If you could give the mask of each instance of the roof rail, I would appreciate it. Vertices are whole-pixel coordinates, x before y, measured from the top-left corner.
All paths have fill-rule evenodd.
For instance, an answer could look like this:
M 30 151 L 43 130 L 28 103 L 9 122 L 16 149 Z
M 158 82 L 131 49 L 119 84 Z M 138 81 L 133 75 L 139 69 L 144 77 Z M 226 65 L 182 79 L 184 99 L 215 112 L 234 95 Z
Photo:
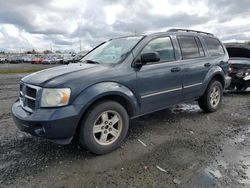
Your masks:
M 173 28 L 175 29 L 171 29 L 166 32 L 191 32 L 204 34 L 214 36 L 213 34 L 205 32 L 195 30 L 183 29 L 177 29 Z

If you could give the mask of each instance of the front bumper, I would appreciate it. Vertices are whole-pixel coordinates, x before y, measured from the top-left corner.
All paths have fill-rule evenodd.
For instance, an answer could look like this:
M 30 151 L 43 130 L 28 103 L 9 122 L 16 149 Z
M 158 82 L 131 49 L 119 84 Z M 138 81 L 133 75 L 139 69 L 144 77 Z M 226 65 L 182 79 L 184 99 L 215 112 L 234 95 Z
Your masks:
M 13 118 L 17 127 L 22 131 L 29 133 L 34 136 L 45 138 L 59 144 L 66 144 L 70 143 L 75 133 L 78 124 L 80 120 L 82 105 L 72 105 L 64 107 L 56 108 L 43 108 L 35 110 L 33 113 L 26 112 L 21 106 L 19 101 L 15 102 L 12 107 L 12 112 Z

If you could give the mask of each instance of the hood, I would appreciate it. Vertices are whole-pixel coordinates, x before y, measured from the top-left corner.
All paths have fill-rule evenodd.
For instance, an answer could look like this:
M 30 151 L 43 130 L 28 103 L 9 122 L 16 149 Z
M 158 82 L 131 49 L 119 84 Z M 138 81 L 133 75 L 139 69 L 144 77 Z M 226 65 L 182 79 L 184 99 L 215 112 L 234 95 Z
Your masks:
M 80 76 L 85 76 L 90 75 L 97 74 L 108 69 L 108 66 L 104 65 L 96 64 L 88 64 L 79 63 L 75 64 L 71 64 L 47 69 L 37 72 L 31 74 L 23 78 L 22 81 L 23 82 L 34 85 L 44 87 L 42 86 L 51 87 L 55 87 L 59 85 L 67 83 L 69 80 L 73 80 Z

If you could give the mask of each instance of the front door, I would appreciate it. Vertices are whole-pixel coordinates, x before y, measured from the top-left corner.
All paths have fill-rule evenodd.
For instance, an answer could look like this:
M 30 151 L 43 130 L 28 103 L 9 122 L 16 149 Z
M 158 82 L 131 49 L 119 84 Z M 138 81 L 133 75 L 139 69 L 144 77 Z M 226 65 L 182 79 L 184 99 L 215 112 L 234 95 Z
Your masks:
M 160 61 L 155 63 L 149 63 L 141 67 L 137 72 L 137 87 L 139 91 L 141 99 L 141 113 L 146 113 L 158 110 L 164 108 L 169 105 L 177 103 L 181 100 L 182 90 L 182 73 L 181 66 L 179 62 L 175 61 L 174 49 L 170 37 L 162 37 L 151 40 L 144 48 L 141 53 L 158 52 L 160 56 Z

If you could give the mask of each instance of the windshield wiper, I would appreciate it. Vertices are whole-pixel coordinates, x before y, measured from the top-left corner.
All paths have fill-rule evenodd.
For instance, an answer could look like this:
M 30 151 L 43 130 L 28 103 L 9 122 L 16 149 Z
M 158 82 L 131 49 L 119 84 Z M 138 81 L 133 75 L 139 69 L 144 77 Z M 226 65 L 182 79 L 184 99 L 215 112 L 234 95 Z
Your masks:
M 91 60 L 85 60 L 84 62 L 91 64 L 101 64 L 99 62 Z

